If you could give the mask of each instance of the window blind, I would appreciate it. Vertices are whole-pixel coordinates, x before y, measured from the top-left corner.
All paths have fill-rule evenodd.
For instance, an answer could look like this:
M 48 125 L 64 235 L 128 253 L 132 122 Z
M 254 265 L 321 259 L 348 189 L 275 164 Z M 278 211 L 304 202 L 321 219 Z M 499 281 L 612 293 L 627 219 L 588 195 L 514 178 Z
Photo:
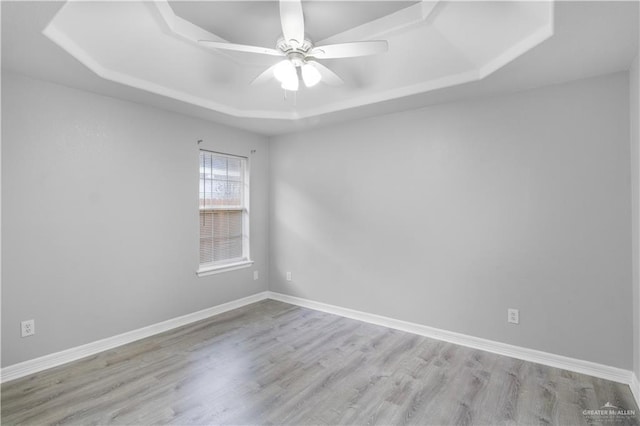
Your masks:
M 207 151 L 200 151 L 200 264 L 220 264 L 229 263 L 246 259 L 245 252 L 245 225 L 247 209 L 245 203 L 245 179 L 246 159 Z

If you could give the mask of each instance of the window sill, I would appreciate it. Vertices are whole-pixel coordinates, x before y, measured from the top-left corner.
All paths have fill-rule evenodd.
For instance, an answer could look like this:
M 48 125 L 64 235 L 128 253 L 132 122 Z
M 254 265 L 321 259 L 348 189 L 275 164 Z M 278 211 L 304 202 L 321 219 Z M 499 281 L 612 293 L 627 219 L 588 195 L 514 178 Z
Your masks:
M 232 263 L 220 265 L 212 266 L 207 266 L 199 268 L 196 273 L 197 276 L 200 277 L 211 275 L 234 270 L 246 268 L 250 267 L 254 262 L 251 260 L 243 260 L 243 261 Z

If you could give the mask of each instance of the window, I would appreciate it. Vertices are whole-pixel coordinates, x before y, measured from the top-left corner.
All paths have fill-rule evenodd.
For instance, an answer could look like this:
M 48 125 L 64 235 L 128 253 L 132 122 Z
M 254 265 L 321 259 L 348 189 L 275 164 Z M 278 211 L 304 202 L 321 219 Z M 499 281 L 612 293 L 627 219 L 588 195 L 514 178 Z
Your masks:
M 198 274 L 202 275 L 249 266 L 251 263 L 249 253 L 248 175 L 247 158 L 200 150 L 199 212 L 200 230 L 199 266 Z

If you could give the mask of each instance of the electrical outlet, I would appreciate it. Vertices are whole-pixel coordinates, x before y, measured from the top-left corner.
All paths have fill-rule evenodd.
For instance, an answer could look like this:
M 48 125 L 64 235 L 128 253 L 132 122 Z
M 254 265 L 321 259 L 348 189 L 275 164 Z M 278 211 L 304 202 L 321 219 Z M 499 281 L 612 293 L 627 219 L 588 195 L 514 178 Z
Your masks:
M 518 309 L 508 308 L 508 323 L 519 324 L 519 311 Z
M 259 278 L 259 273 L 256 269 L 253 273 L 253 278 L 254 280 L 258 280 Z
M 292 281 L 292 276 L 291 272 L 286 272 L 286 280 L 288 281 Z
M 22 321 L 21 324 L 21 337 L 27 337 L 35 334 L 35 322 L 32 318 L 31 320 Z

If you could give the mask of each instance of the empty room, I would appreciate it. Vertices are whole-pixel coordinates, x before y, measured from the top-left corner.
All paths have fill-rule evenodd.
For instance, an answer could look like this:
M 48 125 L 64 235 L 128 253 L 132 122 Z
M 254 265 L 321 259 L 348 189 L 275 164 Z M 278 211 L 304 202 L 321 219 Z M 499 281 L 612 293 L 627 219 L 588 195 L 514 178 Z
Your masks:
M 1 424 L 6 425 L 640 425 L 640 222 L 639 1 L 437 1 L 372 0 L 96 1 L 1 1 Z

